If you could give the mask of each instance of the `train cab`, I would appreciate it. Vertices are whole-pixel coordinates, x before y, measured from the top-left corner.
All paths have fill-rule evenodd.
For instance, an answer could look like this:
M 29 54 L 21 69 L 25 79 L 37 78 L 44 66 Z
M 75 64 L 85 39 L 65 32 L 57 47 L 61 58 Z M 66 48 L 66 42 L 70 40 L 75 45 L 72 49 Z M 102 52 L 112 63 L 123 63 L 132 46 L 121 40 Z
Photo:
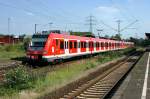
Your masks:
M 41 60 L 42 59 L 42 55 L 47 53 L 46 49 L 45 51 L 46 47 L 46 45 L 45 47 L 49 34 L 44 34 L 36 33 L 38 34 L 34 34 L 32 37 L 31 42 L 27 51 L 27 58 L 35 60 Z

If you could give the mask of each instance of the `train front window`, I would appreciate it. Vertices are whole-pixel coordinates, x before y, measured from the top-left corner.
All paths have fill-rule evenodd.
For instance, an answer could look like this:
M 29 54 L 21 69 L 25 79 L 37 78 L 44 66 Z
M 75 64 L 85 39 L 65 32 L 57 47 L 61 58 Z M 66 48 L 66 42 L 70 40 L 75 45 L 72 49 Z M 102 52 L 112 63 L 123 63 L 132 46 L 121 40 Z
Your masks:
M 32 37 L 31 46 L 29 47 L 33 50 L 42 50 L 45 45 L 46 41 L 48 37 L 48 35 L 42 34 L 34 34 Z

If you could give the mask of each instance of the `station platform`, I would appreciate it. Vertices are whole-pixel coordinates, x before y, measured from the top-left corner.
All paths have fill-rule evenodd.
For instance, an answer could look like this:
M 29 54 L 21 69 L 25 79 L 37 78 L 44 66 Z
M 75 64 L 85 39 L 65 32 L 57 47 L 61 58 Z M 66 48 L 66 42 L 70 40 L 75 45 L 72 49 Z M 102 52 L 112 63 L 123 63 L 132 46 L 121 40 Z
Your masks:
M 150 52 L 145 52 L 141 58 L 140 59 L 135 66 L 124 80 L 120 86 L 118 88 L 111 98 L 112 99 L 150 99 L 150 71 L 149 67 L 150 63 L 149 60 L 150 62 Z

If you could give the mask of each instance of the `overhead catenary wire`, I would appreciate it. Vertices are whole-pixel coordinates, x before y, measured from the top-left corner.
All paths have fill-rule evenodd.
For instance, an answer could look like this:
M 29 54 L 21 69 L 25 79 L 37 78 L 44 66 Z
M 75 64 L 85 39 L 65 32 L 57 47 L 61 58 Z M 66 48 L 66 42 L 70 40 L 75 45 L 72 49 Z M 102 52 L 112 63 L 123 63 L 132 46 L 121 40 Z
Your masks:
M 130 21 L 128 17 L 127 18 L 127 14 L 123 13 L 124 12 L 119 9 L 121 9 L 119 5 L 117 4 L 116 3 L 114 0 L 110 0 L 110 1 L 113 5 L 114 7 L 120 10 L 119 12 L 122 17 L 123 17 L 128 21 Z M 123 7 L 125 11 L 126 9 L 126 11 L 130 17 L 131 18 L 135 20 L 136 19 L 137 19 L 133 13 L 132 11 L 132 14 L 128 8 L 124 6 L 125 7 Z
M 11 4 L 8 4 L 0 2 L 0 6 L 2 6 L 15 9 L 18 10 L 25 12 L 23 13 L 29 12 L 34 14 L 40 16 L 47 18 L 50 16 L 44 14 L 40 12 L 33 11 L 25 8 L 21 8 Z

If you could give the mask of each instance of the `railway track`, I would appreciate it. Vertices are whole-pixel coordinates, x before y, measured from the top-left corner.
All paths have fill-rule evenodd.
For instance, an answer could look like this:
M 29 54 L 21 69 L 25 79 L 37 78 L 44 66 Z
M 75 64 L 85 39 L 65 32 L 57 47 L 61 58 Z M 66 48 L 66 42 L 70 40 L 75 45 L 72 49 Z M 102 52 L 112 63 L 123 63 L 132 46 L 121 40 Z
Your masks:
M 61 98 L 59 99 L 104 99 L 107 95 L 115 86 L 131 69 L 137 61 L 138 60 L 140 56 L 137 55 L 137 53 L 133 55 L 128 58 L 124 61 L 107 70 L 102 74 L 91 80 L 75 89 L 70 92 L 66 94 Z
M 1 64 L 0 69 L 0 83 L 3 82 L 5 73 L 9 70 L 17 67 L 22 64 L 20 63 L 22 62 L 15 61 L 13 62 L 12 62 L 8 64 Z

